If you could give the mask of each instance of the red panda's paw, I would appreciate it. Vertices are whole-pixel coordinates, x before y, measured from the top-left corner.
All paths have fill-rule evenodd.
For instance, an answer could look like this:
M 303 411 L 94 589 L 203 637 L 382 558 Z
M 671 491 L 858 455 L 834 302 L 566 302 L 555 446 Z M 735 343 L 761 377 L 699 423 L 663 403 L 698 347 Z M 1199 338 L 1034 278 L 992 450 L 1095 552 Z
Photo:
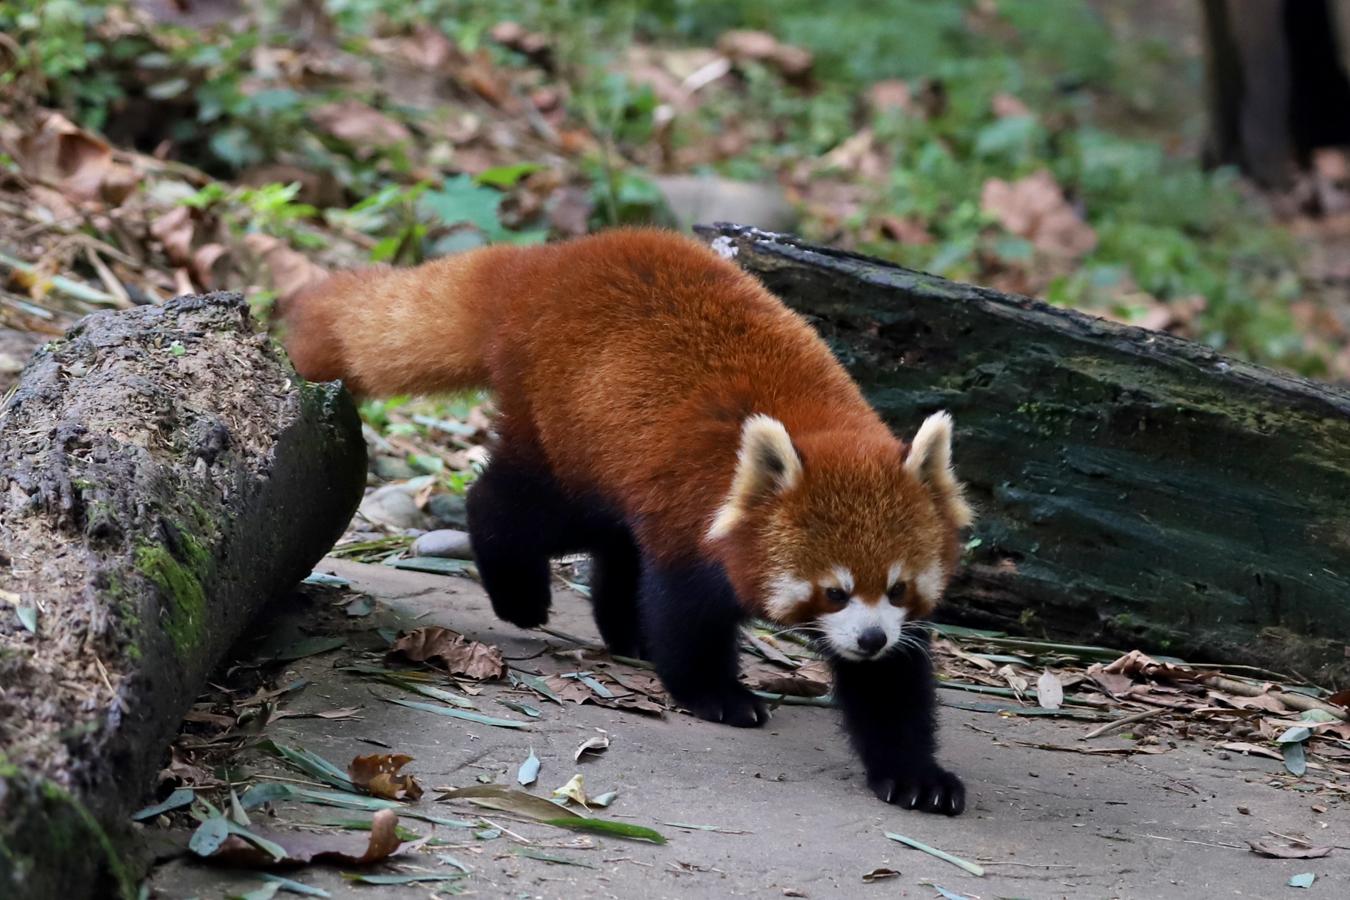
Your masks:
M 723 692 L 717 693 L 692 701 L 681 703 L 699 718 L 736 727 L 757 727 L 768 721 L 769 715 L 763 702 L 750 691 L 738 685 Z
M 959 815 L 965 809 L 965 787 L 958 776 L 934 764 L 919 771 L 913 771 L 894 777 L 869 777 L 868 784 L 879 799 L 909 809 L 952 816 Z

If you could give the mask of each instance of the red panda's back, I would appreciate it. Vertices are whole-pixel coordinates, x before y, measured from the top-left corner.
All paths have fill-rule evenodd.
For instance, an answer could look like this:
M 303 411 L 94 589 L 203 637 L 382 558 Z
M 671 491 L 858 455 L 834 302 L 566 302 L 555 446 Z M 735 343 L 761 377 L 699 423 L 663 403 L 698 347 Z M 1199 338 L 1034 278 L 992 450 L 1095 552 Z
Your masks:
M 675 553 L 693 548 L 729 484 L 741 421 L 753 411 L 774 414 L 792 431 L 831 427 L 885 428 L 814 331 L 753 279 L 694 240 L 656 229 L 607 232 L 522 257 L 519 272 L 499 272 L 492 279 L 509 293 L 488 362 L 498 397 L 503 453 L 532 452 L 570 489 L 602 495 L 650 532 L 642 537 Z

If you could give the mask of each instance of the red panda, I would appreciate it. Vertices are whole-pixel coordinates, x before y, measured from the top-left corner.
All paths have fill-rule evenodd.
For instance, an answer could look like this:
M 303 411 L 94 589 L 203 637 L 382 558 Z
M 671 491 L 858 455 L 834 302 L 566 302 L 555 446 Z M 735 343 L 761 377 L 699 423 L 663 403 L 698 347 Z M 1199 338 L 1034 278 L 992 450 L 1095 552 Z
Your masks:
M 337 274 L 282 307 L 287 346 L 299 373 L 311 380 L 341 379 L 358 395 L 430 393 L 485 386 L 495 391 L 497 433 L 490 462 L 468 494 L 469 528 L 477 565 L 496 614 L 525 629 L 548 619 L 551 557 L 587 551 L 594 557 L 593 606 L 598 629 L 612 652 L 649 658 L 674 699 L 700 717 L 740 727 L 766 721 L 765 706 L 738 681 L 738 624 L 751 614 L 809 633 L 833 666 L 835 697 L 873 791 L 886 802 L 954 816 L 965 807 L 963 782 L 935 761 L 935 687 L 922 619 L 931 612 L 958 564 L 958 533 L 972 518 L 950 464 L 951 420 L 944 411 L 928 416 L 908 445 L 892 434 L 818 335 L 755 279 L 691 238 L 657 230 L 616 230 L 543 247 L 490 246 L 405 269 L 380 267 Z

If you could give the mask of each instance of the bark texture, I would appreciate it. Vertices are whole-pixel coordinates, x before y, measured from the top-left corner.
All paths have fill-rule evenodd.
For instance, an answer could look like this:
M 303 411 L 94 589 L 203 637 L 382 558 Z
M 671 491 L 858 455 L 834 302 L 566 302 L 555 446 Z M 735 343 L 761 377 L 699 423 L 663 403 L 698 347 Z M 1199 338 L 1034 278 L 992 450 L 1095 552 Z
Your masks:
M 910 436 L 925 414 L 949 408 L 957 425 L 955 460 L 979 515 L 964 570 L 943 608 L 947 619 L 1060 639 L 1142 647 L 1199 661 L 1248 662 L 1344 686 L 1350 681 L 1350 395 L 1347 391 L 1224 357 L 1201 345 L 1104 320 L 738 226 L 722 225 L 701 232 L 817 326 L 895 431 Z
M 241 296 L 218 294 L 178 299 L 162 306 L 94 315 L 36 353 L 0 411 L 0 897 L 70 897 L 134 895 L 134 866 L 126 862 L 126 814 L 143 802 L 177 725 L 220 657 L 263 603 L 297 583 L 339 536 L 363 492 L 365 452 L 354 404 L 340 386 L 304 384 L 265 334 L 256 334 Z

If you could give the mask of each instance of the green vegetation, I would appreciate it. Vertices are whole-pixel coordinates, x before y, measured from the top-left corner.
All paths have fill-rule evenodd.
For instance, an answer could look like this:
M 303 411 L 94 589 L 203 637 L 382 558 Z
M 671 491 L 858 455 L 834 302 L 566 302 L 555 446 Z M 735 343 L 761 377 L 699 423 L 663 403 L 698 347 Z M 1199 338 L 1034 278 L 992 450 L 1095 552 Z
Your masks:
M 742 0 L 661 0 L 653 3 L 522 0 L 326 0 L 324 27 L 299 34 L 283 0 L 264 0 L 243 28 L 146 21 L 124 0 L 14 0 L 0 5 L 0 31 L 13 37 L 16 60 L 3 81 L 118 143 L 148 151 L 167 142 L 174 156 L 216 178 L 177 199 L 236 240 L 264 234 L 326 264 L 409 263 L 490 241 L 536 242 L 570 233 L 554 214 L 567 189 L 581 198 L 580 227 L 667 220 L 653 174 L 686 170 L 785 184 L 799 204 L 803 234 L 946 276 L 1036 294 L 1052 302 L 1167 327 L 1243 357 L 1317 373 L 1324 370 L 1315 343 L 1296 329 L 1287 309 L 1301 291 L 1294 248 L 1229 172 L 1204 172 L 1195 159 L 1201 84 L 1197 60 L 1173 45 L 1124 33 L 1084 0 L 1000 0 L 993 2 Z M 733 70 L 673 107 L 645 59 L 693 61 L 666 66 L 678 85 L 730 29 L 759 29 L 813 54 L 815 66 L 803 77 L 754 54 L 736 56 Z M 989 198 L 990 184 L 1038 179 L 1068 215 L 1069 249 L 1012 225 Z M 454 91 L 409 81 L 408 65 L 380 42 L 415 39 L 452 59 Z M 509 20 L 540 39 L 535 49 L 495 35 L 494 27 Z M 266 165 L 295 174 L 270 183 L 235 183 Z M 503 148 L 482 135 L 529 120 Z M 272 296 L 254 270 L 245 278 L 263 310 Z M 535 99 L 552 91 L 556 108 Z
M 143 544 L 136 549 L 136 569 L 162 591 L 166 601 L 163 625 L 180 656 L 188 656 L 200 640 L 198 631 L 203 621 L 206 608 L 202 577 L 210 561 L 206 551 L 189 536 L 180 532 L 179 541 L 188 559 L 180 562 L 165 546 L 157 544 Z

